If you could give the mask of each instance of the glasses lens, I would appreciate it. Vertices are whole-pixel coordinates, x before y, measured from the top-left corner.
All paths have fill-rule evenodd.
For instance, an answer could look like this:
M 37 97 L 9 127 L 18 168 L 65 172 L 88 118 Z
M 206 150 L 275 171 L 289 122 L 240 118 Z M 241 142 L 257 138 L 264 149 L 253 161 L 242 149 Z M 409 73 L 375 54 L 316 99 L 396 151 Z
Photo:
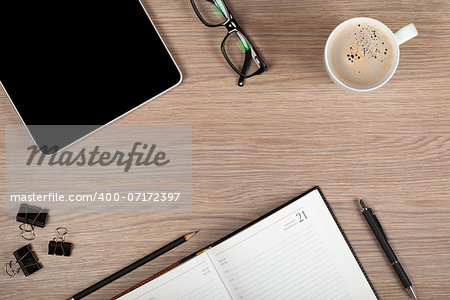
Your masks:
M 223 1 L 219 0 L 195 0 L 193 1 L 199 12 L 201 16 L 208 24 L 213 25 L 218 25 L 224 23 L 228 18 L 228 12 L 225 5 L 224 5 Z
M 242 33 L 236 31 L 229 35 L 226 40 L 224 45 L 226 54 L 233 66 L 245 75 L 249 76 L 253 74 L 259 70 L 259 61 L 254 59 L 254 53 L 252 45 Z

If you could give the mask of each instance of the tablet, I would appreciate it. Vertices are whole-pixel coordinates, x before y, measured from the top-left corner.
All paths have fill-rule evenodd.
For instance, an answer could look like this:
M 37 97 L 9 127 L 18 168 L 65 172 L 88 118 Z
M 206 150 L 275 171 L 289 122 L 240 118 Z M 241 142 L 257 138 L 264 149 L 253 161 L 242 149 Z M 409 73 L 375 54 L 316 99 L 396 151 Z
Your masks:
M 40 1 L 32 0 L 1 0 L 0 5 L 0 32 L 2 43 L 0 47 L 0 81 L 12 103 L 28 130 L 35 143 L 39 146 L 56 146 L 61 149 L 120 117 L 179 84 L 182 79 L 181 73 L 140 1 L 136 0 L 57 1 L 53 0 Z

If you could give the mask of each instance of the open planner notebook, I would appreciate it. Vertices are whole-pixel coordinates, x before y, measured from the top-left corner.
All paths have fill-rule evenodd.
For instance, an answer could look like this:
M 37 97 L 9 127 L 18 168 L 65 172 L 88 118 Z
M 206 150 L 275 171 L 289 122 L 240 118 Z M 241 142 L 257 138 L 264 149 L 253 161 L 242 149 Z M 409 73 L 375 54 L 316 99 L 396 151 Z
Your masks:
M 319 188 L 316 187 L 224 238 L 193 255 L 191 259 L 158 277 L 129 291 L 121 296 L 120 300 L 137 299 L 157 300 L 170 299 L 258 299 L 378 299 L 376 294 L 352 250 Z

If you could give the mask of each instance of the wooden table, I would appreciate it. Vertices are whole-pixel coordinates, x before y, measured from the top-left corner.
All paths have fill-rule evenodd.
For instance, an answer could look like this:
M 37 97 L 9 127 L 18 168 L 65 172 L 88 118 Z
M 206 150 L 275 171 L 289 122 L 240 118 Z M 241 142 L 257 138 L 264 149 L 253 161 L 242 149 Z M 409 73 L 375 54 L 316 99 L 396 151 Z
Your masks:
M 35 248 L 44 249 L 56 226 L 63 224 L 71 229 L 71 239 L 77 247 L 71 257 L 58 259 L 41 253 L 40 260 L 46 268 L 27 278 L 21 275 L 11 279 L 0 276 L 0 299 L 61 299 L 66 298 L 180 235 L 199 227 L 201 233 L 186 244 L 91 295 L 88 299 L 103 299 L 113 296 L 180 258 L 230 232 L 315 185 L 322 188 L 375 287 L 382 299 L 408 299 L 358 210 L 355 200 L 362 196 L 377 209 L 393 245 L 415 285 L 419 299 L 449 299 L 450 293 L 450 1 L 360 1 L 228 0 L 236 17 L 257 46 L 269 66 L 267 73 L 247 81 L 244 89 L 236 86 L 237 78 L 224 61 L 219 46 L 225 32 L 223 28 L 207 29 L 196 17 L 188 0 L 178 1 L 144 0 L 145 5 L 184 74 L 184 81 L 179 87 L 117 121 L 117 125 L 191 124 L 193 131 L 193 200 L 192 213 L 172 215 L 73 215 L 52 215 L 46 227 L 38 230 L 41 237 L 32 243 Z M 356 93 L 340 89 L 330 81 L 323 66 L 322 53 L 327 36 L 342 21 L 355 16 L 368 16 L 380 20 L 395 30 L 411 22 L 415 23 L 420 36 L 403 45 L 398 71 L 390 82 L 379 90 L 367 93 Z M 10 259 L 12 251 L 24 244 L 17 234 L 17 225 L 13 216 L 2 213 L 0 217 L 0 258 L 2 263 Z M 0 91 L 1 124 L 21 124 L 4 91 Z M 4 171 L 4 126 L 0 128 L 1 166 Z

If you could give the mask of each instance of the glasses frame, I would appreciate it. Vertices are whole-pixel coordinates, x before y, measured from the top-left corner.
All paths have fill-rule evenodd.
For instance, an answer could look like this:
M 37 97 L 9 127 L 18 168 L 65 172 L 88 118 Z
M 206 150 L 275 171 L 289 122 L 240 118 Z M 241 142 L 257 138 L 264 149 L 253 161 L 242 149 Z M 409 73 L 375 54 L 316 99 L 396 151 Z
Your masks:
M 207 22 L 202 16 L 200 12 L 195 3 L 195 0 L 190 0 L 192 6 L 197 16 L 204 25 L 211 28 L 216 27 L 224 26 L 227 30 L 227 34 L 222 41 L 221 46 L 221 51 L 230 67 L 240 76 L 238 83 L 239 87 L 244 85 L 244 79 L 252 77 L 256 75 L 260 75 L 267 70 L 267 66 L 261 57 L 258 53 L 255 47 L 251 41 L 239 25 L 224 0 L 220 0 L 223 4 L 226 11 L 224 11 L 224 17 L 227 19 L 223 22 L 218 24 L 212 24 Z M 241 71 L 233 64 L 231 60 L 228 56 L 225 49 L 225 44 L 227 40 L 233 33 L 243 36 L 250 47 L 250 49 L 245 52 L 245 57 L 243 66 Z M 245 74 L 248 67 L 251 62 L 251 58 L 260 67 L 255 72 L 249 75 Z M 215 0 L 203 0 L 209 2 L 215 5 Z

